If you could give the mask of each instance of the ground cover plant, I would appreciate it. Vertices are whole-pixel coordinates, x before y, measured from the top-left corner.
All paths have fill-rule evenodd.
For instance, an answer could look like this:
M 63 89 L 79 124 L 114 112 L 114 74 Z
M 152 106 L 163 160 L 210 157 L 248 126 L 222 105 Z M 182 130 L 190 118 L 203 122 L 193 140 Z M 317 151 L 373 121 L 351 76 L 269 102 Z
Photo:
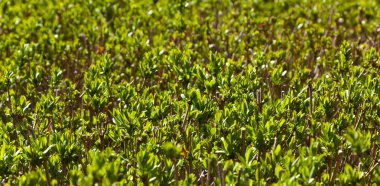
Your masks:
M 380 185 L 379 151 L 380 81 L 379 43 L 380 1 L 370 0 L 269 0 L 176 0 L 93 0 L 89 1 L 67 0 L 2 0 L 0 4 L 0 184 L 6 185 L 223 185 Z

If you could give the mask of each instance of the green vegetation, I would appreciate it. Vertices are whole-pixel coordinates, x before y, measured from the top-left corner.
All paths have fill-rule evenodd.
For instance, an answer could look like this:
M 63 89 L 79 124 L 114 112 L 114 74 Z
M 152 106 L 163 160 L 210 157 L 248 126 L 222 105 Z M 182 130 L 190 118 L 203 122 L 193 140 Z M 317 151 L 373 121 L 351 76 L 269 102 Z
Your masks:
M 237 0 L 88 0 L 2 0 L 0 4 L 0 184 L 5 185 L 138 185 L 212 185 L 357 185 L 380 184 L 379 152 L 380 100 L 380 44 L 380 0 L 323 0 Z

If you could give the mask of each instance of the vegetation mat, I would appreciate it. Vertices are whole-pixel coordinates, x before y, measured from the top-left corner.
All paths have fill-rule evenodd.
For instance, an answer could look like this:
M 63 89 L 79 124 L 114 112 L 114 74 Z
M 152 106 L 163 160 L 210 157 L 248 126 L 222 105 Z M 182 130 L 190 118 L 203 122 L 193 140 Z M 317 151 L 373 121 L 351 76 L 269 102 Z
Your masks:
M 309 185 L 380 185 L 379 151 L 380 97 L 379 27 L 380 19 L 380 0 L 174 0 L 1 0 L 0 6 L 0 185 Z

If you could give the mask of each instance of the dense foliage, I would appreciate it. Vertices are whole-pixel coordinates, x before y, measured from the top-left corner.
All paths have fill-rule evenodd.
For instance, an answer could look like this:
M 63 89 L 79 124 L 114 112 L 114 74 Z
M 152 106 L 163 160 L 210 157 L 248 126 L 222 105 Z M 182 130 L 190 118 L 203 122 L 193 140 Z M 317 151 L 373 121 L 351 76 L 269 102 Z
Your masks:
M 327 184 L 350 185 L 380 184 L 379 151 L 380 97 L 379 27 L 380 20 L 379 1 L 318 0 L 179 0 L 175 1 L 163 0 L 2 0 L 0 7 L 0 184 L 41 185 L 150 184 L 191 185 L 195 184 L 208 185 L 264 185 L 268 184 L 303 185 Z

